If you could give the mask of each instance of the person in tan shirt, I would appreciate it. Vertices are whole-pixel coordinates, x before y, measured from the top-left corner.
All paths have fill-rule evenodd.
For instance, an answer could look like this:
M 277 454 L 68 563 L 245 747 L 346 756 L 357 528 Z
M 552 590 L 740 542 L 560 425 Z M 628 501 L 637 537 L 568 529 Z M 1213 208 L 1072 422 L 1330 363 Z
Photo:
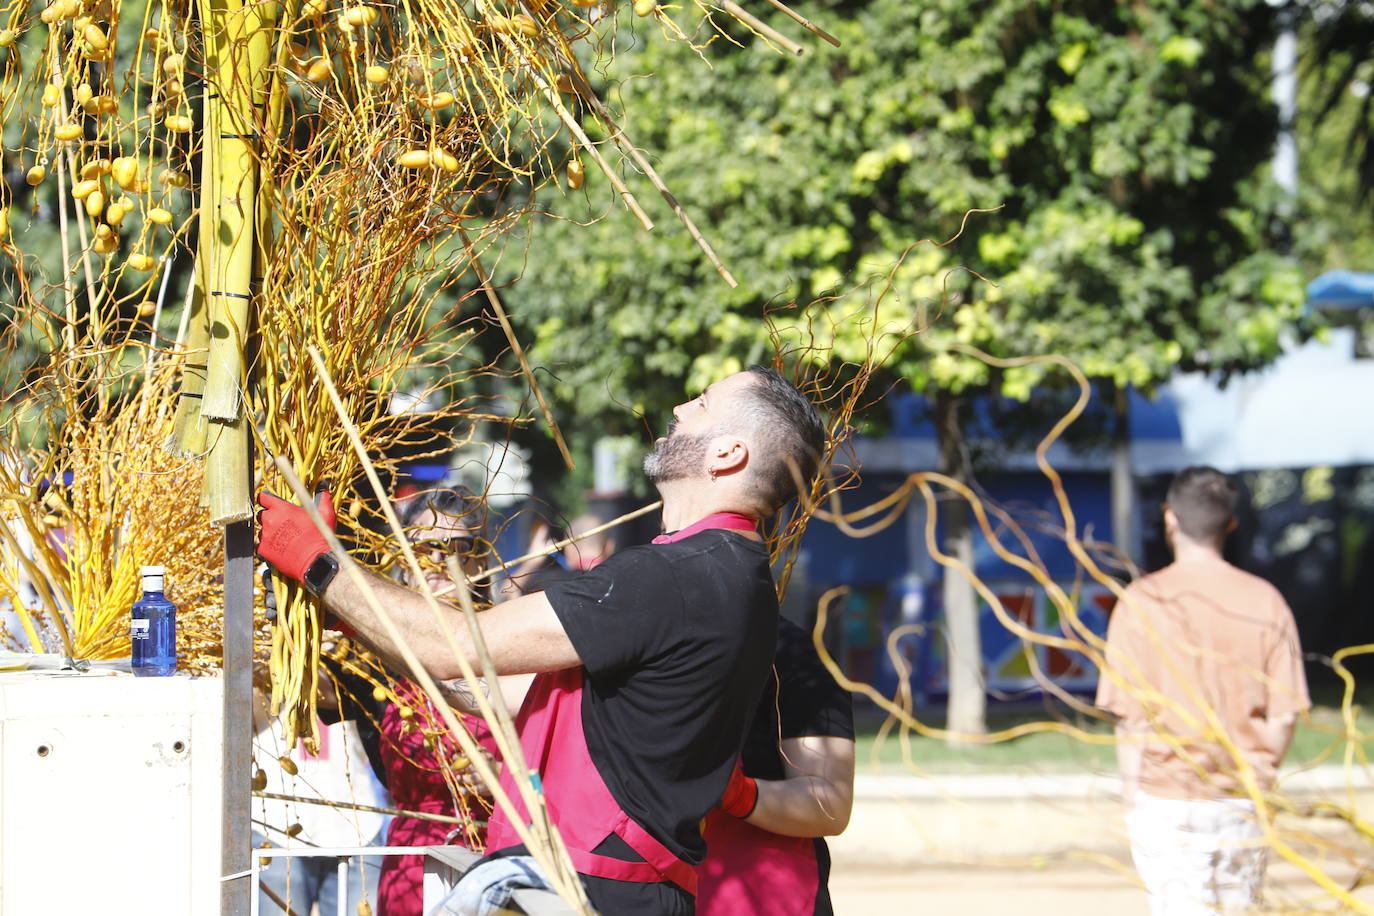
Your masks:
M 1235 527 L 1236 485 L 1226 474 L 1204 466 L 1182 470 L 1170 485 L 1164 512 L 1165 532 L 1175 556 L 1173 564 L 1128 586 L 1110 621 L 1096 705 L 1118 716 L 1118 751 L 1133 859 L 1149 894 L 1152 916 L 1178 916 L 1238 912 L 1259 902 L 1267 851 L 1251 797 L 1272 787 L 1277 768 L 1290 743 L 1297 715 L 1310 707 L 1296 628 L 1290 608 L 1272 585 L 1227 563 L 1221 556 L 1225 537 Z

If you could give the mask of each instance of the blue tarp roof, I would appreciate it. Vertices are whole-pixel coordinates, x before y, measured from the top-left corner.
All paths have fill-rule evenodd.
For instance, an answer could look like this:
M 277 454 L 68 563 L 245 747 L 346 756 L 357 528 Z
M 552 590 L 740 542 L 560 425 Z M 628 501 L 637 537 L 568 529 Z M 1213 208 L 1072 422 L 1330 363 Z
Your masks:
M 1179 441 L 1182 436 L 1176 401 L 1168 393 L 1162 393 L 1152 400 L 1131 389 L 1129 393 L 1129 421 L 1131 438 L 1136 441 L 1144 440 Z M 902 437 L 934 440 L 937 434 L 930 407 L 924 396 L 908 393 L 891 395 L 888 402 L 893 422 L 893 434 Z M 1000 434 L 993 413 L 993 398 L 985 394 L 972 397 L 972 418 L 965 434 L 972 439 L 997 439 Z M 1089 406 L 1088 411 L 1100 411 L 1105 409 L 1101 398 L 1095 395 Z M 1004 401 L 1012 410 L 1016 402 Z
M 1374 272 L 1363 272 L 1344 270 L 1333 270 L 1321 274 L 1307 285 L 1308 309 L 1325 308 L 1351 308 L 1374 307 Z

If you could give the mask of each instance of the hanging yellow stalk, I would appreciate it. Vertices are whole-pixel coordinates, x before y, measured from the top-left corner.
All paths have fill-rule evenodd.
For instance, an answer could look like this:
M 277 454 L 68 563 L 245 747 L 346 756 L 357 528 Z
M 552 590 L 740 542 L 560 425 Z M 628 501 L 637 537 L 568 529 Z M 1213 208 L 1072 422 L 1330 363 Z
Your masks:
M 258 218 L 256 145 L 258 122 L 253 109 L 267 78 L 271 23 L 276 7 L 266 4 L 244 5 L 236 0 L 202 0 L 200 7 L 205 42 L 208 91 L 205 105 L 207 134 L 205 146 L 213 149 L 201 186 L 201 259 L 205 265 L 202 275 L 209 322 L 205 388 L 200 409 L 210 424 L 207 464 L 207 491 L 211 520 L 218 525 L 252 516 L 248 466 L 248 428 L 243 415 L 244 392 L 249 381 L 245 351 L 252 317 L 254 258 L 254 225 Z

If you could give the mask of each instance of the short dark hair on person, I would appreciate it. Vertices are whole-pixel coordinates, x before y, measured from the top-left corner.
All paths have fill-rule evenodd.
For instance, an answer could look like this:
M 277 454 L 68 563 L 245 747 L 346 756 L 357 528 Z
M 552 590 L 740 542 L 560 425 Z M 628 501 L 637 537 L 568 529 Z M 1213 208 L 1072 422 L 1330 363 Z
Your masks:
M 485 536 L 486 518 L 486 508 L 484 502 L 466 486 L 459 485 L 422 491 L 411 498 L 402 509 L 399 519 L 404 527 L 412 527 L 425 521 L 422 516 L 426 510 L 433 510 L 435 517 L 446 516 L 462 519 L 475 538 L 481 538 Z
M 759 501 L 768 512 L 775 512 L 798 494 L 798 473 L 803 488 L 809 485 L 817 470 L 826 444 L 827 434 L 818 412 L 812 402 L 778 372 L 768 367 L 754 365 L 746 369 L 753 381 L 739 395 L 744 406 L 741 421 L 746 424 L 753 440 L 764 448 L 751 455 L 751 462 L 755 462 Z
M 1166 499 L 1168 506 L 1177 519 L 1179 528 L 1187 536 L 1195 540 L 1216 540 L 1225 536 L 1234 517 L 1238 500 L 1238 489 L 1234 480 L 1227 474 L 1209 466 L 1193 466 L 1184 469 L 1175 476 L 1169 487 Z

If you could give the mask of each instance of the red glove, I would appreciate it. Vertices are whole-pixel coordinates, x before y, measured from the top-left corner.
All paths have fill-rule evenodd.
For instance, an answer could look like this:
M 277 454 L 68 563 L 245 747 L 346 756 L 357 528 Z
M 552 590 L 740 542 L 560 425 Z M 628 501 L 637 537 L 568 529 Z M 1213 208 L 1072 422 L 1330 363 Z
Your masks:
M 305 509 L 264 491 L 257 498 L 263 509 L 258 515 L 259 535 L 256 551 L 261 558 L 271 564 L 280 574 L 301 582 L 306 572 L 318 557 L 330 551 L 329 543 L 316 527 Z M 318 495 L 318 509 L 326 524 L 333 530 L 335 523 L 335 513 L 331 494 L 326 490 Z
M 727 814 L 740 819 L 746 819 L 755 809 L 758 797 L 758 787 L 755 779 L 744 774 L 741 765 L 737 762 L 725 791 L 719 803 L 719 808 Z

